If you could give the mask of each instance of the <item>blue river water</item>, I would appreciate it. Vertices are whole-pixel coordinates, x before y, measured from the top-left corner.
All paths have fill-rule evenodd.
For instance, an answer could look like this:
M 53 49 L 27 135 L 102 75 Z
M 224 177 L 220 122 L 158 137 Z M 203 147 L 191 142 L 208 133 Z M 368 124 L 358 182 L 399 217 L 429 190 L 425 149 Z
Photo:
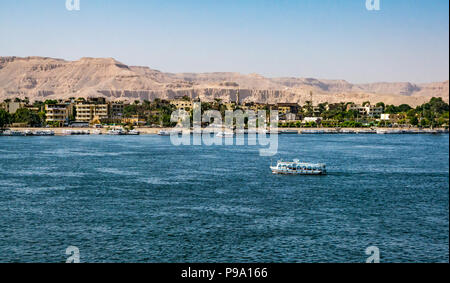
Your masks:
M 172 146 L 169 137 L 149 136 L 0 137 L 0 262 L 65 262 L 67 246 L 78 246 L 81 262 L 366 262 L 365 249 L 371 245 L 379 248 L 382 262 L 449 262 L 449 135 L 280 135 L 277 155 L 271 158 L 258 156 L 258 146 Z M 270 164 L 281 158 L 326 163 L 329 174 L 325 176 L 273 176 L 269 169 Z

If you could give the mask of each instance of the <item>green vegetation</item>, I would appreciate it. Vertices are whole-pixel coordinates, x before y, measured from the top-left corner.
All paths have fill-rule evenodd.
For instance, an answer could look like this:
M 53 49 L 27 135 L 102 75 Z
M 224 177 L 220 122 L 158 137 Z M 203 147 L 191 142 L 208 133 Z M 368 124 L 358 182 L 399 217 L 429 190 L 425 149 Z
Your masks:
M 354 110 L 347 110 L 348 105 L 353 104 L 352 102 L 344 103 L 336 103 L 332 104 L 324 103 L 319 104 L 313 111 L 309 100 L 302 108 L 303 117 L 319 117 L 323 119 L 318 126 L 315 122 L 300 123 L 294 122 L 279 123 L 279 127 L 313 127 L 317 126 L 326 127 L 372 127 L 376 126 L 381 127 L 403 126 L 432 127 L 443 127 L 448 128 L 449 122 L 449 105 L 440 98 L 433 98 L 428 102 L 415 108 L 413 108 L 405 103 L 398 106 L 392 105 L 386 105 L 382 102 L 378 102 L 375 106 L 384 108 L 384 113 L 390 114 L 390 120 L 381 120 L 380 117 L 369 117 L 362 115 Z M 367 105 L 371 103 L 367 101 L 362 104 Z
M 432 97 L 430 101 L 414 108 L 406 104 L 396 105 L 386 105 L 382 102 L 378 102 L 375 106 L 384 108 L 384 113 L 389 114 L 389 119 L 382 120 L 378 117 L 369 117 L 355 110 L 347 110 L 353 102 L 330 103 L 322 103 L 316 106 L 312 105 L 311 101 L 306 101 L 305 105 L 298 107 L 297 120 L 287 122 L 279 121 L 279 127 L 303 127 L 307 128 L 314 127 L 391 127 L 395 126 L 434 127 L 443 127 L 448 128 L 449 122 L 449 105 L 440 98 Z M 123 118 L 133 118 L 138 117 L 145 120 L 148 126 L 155 126 L 170 127 L 175 125 L 170 120 L 172 112 L 177 109 L 168 101 L 156 98 L 152 101 L 144 100 L 143 102 L 137 101 L 124 107 Z M 43 101 L 35 101 L 32 106 L 38 108 L 40 112 L 33 111 L 28 108 L 20 108 L 13 115 L 0 108 L 0 128 L 16 123 L 23 123 L 33 126 L 46 126 L 44 109 L 46 104 L 57 104 L 58 100 L 47 100 Z M 224 122 L 227 106 L 219 99 L 209 102 L 201 102 L 202 114 L 209 110 L 215 110 L 220 111 Z M 246 106 L 234 105 L 232 110 L 240 110 L 255 106 L 257 104 L 246 104 Z M 273 105 L 258 105 L 259 109 L 269 111 Z M 302 121 L 306 117 L 318 117 L 317 121 L 306 122 Z M 27 98 L 22 99 L 17 98 L 13 101 L 30 103 Z M 73 121 L 76 115 L 75 106 L 69 120 Z M 193 109 L 188 108 L 184 109 L 189 112 L 192 120 Z M 183 100 L 190 100 L 189 96 L 183 96 Z M 12 102 L 12 99 L 6 99 L 4 103 Z M 368 100 L 363 105 L 371 105 Z M 245 118 L 246 123 L 249 118 Z
M 38 114 L 33 113 L 33 112 L 28 109 L 24 108 L 19 108 L 13 115 L 13 119 L 14 123 L 25 123 L 31 126 L 37 126 L 41 125 L 41 119 Z
M 124 107 L 123 116 L 126 118 L 130 118 L 134 116 L 145 117 L 148 125 L 168 127 L 174 124 L 170 122 L 171 114 L 176 108 L 167 101 L 156 98 L 153 102 L 146 100 L 141 104 L 137 101 L 138 103 L 131 104 Z
M 30 126 L 41 126 L 45 124 L 45 112 L 42 111 L 38 113 L 32 111 L 27 108 L 19 108 L 13 115 L 3 109 L 0 109 L 0 128 L 4 128 L 8 125 L 15 123 L 19 123 L 26 124 Z M 12 100 L 7 100 L 10 102 Z M 24 101 L 19 101 L 22 102 Z M 34 106 L 37 107 L 39 106 Z
M 6 126 L 6 125 L 10 123 L 11 119 L 11 117 L 9 113 L 3 109 L 0 109 L 0 128 L 2 128 Z
M 391 105 L 387 105 L 384 109 L 385 109 L 384 112 L 388 114 L 396 114 L 403 113 L 407 112 L 413 108 L 406 104 L 402 104 L 398 106 Z

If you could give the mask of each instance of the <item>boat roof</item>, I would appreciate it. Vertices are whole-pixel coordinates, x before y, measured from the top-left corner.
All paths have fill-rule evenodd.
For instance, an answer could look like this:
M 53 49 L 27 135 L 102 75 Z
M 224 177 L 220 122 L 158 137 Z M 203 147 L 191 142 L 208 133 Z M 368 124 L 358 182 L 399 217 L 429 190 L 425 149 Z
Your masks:
M 319 163 L 315 163 L 301 162 L 297 160 L 293 160 L 295 161 L 278 161 L 277 164 L 291 165 L 295 164 L 297 165 L 314 166 L 324 166 L 327 164 Z

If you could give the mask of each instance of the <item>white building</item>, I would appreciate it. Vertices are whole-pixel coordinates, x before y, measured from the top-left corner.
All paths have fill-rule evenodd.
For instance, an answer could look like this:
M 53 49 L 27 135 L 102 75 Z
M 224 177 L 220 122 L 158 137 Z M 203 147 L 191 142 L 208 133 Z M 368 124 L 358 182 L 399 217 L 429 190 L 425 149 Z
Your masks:
M 380 119 L 381 120 L 390 120 L 390 114 L 381 114 Z
M 374 117 L 380 117 L 383 112 L 383 107 L 376 107 L 378 106 L 368 104 L 364 106 L 359 105 L 355 104 L 351 104 L 347 106 L 347 111 L 353 110 L 358 112 L 359 114 L 363 116 Z
M 321 121 L 323 119 L 320 117 L 305 117 L 303 120 L 304 123 L 313 122 L 317 123 Z

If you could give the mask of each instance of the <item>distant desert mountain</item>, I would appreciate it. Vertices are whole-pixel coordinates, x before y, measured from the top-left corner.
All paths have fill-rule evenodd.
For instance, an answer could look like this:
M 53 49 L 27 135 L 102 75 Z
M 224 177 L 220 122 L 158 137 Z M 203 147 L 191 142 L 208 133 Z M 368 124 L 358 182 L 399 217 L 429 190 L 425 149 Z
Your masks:
M 311 78 L 286 77 L 282 78 L 269 78 L 256 74 L 244 74 L 227 72 L 205 73 L 165 73 L 146 67 L 126 65 L 111 58 L 84 58 L 74 61 L 42 57 L 0 57 L 0 99 L 19 97 L 27 97 L 31 100 L 42 100 L 56 98 L 102 96 L 112 100 L 151 100 L 155 98 L 169 99 L 184 95 L 205 100 L 221 99 L 225 101 L 234 101 L 238 92 L 241 100 L 266 103 L 287 102 L 303 103 L 310 98 L 309 91 L 313 91 L 313 103 L 328 102 L 350 102 L 361 103 L 366 100 L 375 103 L 381 101 L 391 104 L 403 104 L 417 105 L 429 100 L 431 96 L 442 97 L 445 101 L 449 101 L 449 81 L 424 84 L 415 84 L 407 82 L 387 83 L 352 84 L 344 80 L 322 80 Z

